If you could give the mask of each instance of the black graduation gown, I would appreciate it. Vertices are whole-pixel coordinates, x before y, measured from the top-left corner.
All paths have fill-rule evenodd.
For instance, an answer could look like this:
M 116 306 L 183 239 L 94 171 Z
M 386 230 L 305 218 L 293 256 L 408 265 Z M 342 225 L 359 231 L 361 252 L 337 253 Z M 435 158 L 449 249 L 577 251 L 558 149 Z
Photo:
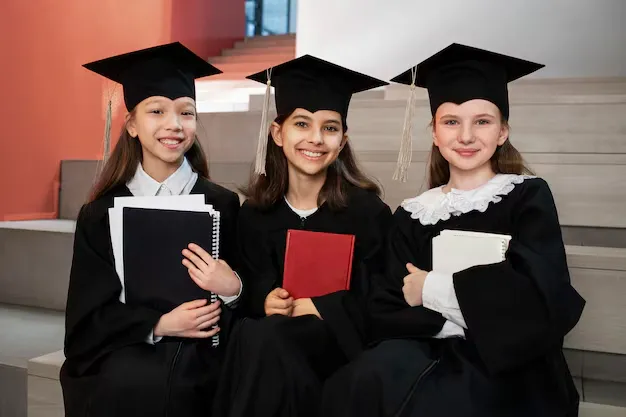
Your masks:
M 225 345 L 233 311 L 222 305 L 220 347 L 212 348 L 210 339 L 203 340 L 166 338 L 152 346 L 145 341 L 163 313 L 148 308 L 127 306 L 119 301 L 121 285 L 114 266 L 109 229 L 108 208 L 112 207 L 114 197 L 132 195 L 126 186 L 121 186 L 105 196 L 82 207 L 77 221 L 66 313 L 65 360 L 60 377 L 64 398 L 66 417 L 103 416 L 209 416 L 219 372 L 220 359 Z M 190 193 L 205 195 L 206 202 L 212 204 L 221 214 L 220 254 L 233 268 L 237 268 L 236 221 L 240 205 L 236 194 L 200 177 Z
M 239 224 L 242 270 L 245 283 L 241 308 L 245 309 L 249 318 L 244 319 L 233 333 L 224 364 L 224 376 L 217 395 L 215 416 L 300 416 L 315 415 L 323 379 L 362 350 L 368 327 L 365 321 L 364 305 L 370 286 L 370 276 L 383 269 L 385 247 L 384 240 L 392 215 L 390 209 L 374 193 L 350 186 L 348 207 L 333 212 L 325 203 L 313 214 L 305 219 L 300 218 L 282 199 L 268 210 L 260 210 L 245 202 L 240 212 Z M 312 299 L 323 320 L 313 315 L 290 317 L 276 315 L 265 317 L 264 302 L 270 291 L 281 286 L 287 233 L 287 229 L 294 229 L 356 235 L 350 290 L 333 293 Z
M 401 207 L 396 211 L 389 238 L 388 264 L 385 283 L 372 297 L 370 306 L 375 345 L 326 382 L 321 416 L 409 416 L 413 417 L 514 416 L 552 417 L 577 415 L 579 399 L 562 352 L 563 337 L 577 324 L 585 302 L 571 286 L 557 214 L 549 187 L 541 178 L 524 180 L 498 203 L 491 203 L 485 212 L 473 211 L 425 227 Z M 468 230 L 512 235 L 505 262 L 470 268 L 453 275 L 455 293 L 468 328 L 464 338 L 433 339 L 445 323 L 443 315 L 422 306 L 408 307 L 402 295 L 403 277 L 408 274 L 405 266 L 409 261 L 422 270 L 431 271 L 431 240 L 444 229 Z

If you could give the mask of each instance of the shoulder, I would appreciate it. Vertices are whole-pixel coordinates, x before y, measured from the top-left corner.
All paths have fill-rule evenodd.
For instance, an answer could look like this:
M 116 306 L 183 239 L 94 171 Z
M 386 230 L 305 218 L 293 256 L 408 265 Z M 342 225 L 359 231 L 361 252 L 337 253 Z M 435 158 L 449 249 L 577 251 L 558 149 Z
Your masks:
M 381 215 L 391 217 L 391 211 L 388 205 L 373 191 L 360 188 L 355 186 L 351 186 L 348 191 L 348 197 L 349 195 L 348 203 L 350 211 L 353 211 L 357 213 L 361 213 L 368 217 L 377 217 Z
M 127 188 L 124 186 L 119 186 L 109 191 L 105 194 L 97 199 L 84 204 L 81 208 L 78 215 L 77 224 L 97 224 L 103 221 L 108 221 L 108 209 L 114 207 L 114 199 L 117 197 L 127 196 L 131 195 Z
M 207 196 L 207 198 L 210 198 L 214 200 L 221 200 L 231 202 L 235 200 L 238 202 L 239 200 L 238 194 L 203 177 L 199 176 L 196 189 Z
M 281 214 L 278 212 L 279 202 L 267 208 L 261 208 L 251 203 L 250 200 L 246 200 L 241 207 L 239 214 L 240 223 L 241 222 L 248 225 L 253 225 L 254 227 L 259 229 L 268 226 L 274 219 Z
M 528 211 L 529 209 L 544 212 L 553 212 L 556 216 L 556 206 L 552 192 L 547 182 L 543 179 L 539 177 L 533 177 L 516 186 L 514 191 L 511 192 L 510 196 L 512 200 L 512 206 L 515 212 L 519 212 Z

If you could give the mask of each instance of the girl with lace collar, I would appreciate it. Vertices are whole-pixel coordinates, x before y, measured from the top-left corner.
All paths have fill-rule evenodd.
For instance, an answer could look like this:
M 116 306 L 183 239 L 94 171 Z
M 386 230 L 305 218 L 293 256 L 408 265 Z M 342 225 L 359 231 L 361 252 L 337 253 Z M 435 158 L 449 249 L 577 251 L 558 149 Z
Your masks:
M 412 93 L 416 84 L 428 88 L 433 117 L 432 132 L 433 143 L 428 172 L 430 189 L 417 197 L 405 200 L 396 212 L 389 238 L 386 283 L 374 296 L 371 303 L 372 334 L 377 344 L 326 384 L 324 415 L 361 416 L 405 415 L 410 416 L 568 416 L 577 414 L 578 396 L 562 352 L 563 337 L 575 326 L 582 312 L 584 301 L 571 286 L 556 208 L 549 187 L 544 180 L 533 176 L 509 140 L 507 83 L 540 68 L 537 64 L 457 44 L 453 44 L 394 80 L 411 84 Z M 505 262 L 477 266 L 452 274 L 432 271 L 432 239 L 445 229 L 504 234 L 512 236 Z M 410 153 L 410 137 L 402 143 L 396 178 L 405 179 Z

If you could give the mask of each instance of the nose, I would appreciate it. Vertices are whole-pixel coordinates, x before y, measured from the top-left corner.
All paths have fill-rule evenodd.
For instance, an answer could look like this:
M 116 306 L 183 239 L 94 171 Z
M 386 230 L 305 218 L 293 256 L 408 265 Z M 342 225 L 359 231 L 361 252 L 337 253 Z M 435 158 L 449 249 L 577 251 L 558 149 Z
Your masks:
M 465 144 L 469 144 L 474 143 L 475 139 L 473 131 L 472 124 L 466 124 L 463 124 L 460 130 L 458 140 L 461 143 Z
M 166 130 L 177 132 L 179 132 L 182 130 L 182 126 L 180 122 L 179 118 L 176 112 L 167 112 L 167 117 L 165 126 Z
M 308 139 L 308 142 L 316 145 L 320 145 L 324 143 L 322 131 L 317 129 L 312 131 Z

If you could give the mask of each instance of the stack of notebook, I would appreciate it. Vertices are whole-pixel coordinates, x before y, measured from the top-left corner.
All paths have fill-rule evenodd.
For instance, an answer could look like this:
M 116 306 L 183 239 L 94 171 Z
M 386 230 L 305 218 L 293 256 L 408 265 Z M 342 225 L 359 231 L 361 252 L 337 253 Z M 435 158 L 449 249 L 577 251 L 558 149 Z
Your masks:
M 166 313 L 183 303 L 198 299 L 207 299 L 211 302 L 217 301 L 217 296 L 198 287 L 190 277 L 186 268 L 181 262 L 183 258 L 181 251 L 191 243 L 195 243 L 209 252 L 216 260 L 219 256 L 220 213 L 205 203 L 203 195 L 188 195 L 184 196 L 130 197 L 115 198 L 113 208 L 109 209 L 110 233 L 115 265 L 122 287 L 120 301 L 130 305 L 140 305 Z M 216 346 L 219 340 L 215 335 L 213 342 Z

